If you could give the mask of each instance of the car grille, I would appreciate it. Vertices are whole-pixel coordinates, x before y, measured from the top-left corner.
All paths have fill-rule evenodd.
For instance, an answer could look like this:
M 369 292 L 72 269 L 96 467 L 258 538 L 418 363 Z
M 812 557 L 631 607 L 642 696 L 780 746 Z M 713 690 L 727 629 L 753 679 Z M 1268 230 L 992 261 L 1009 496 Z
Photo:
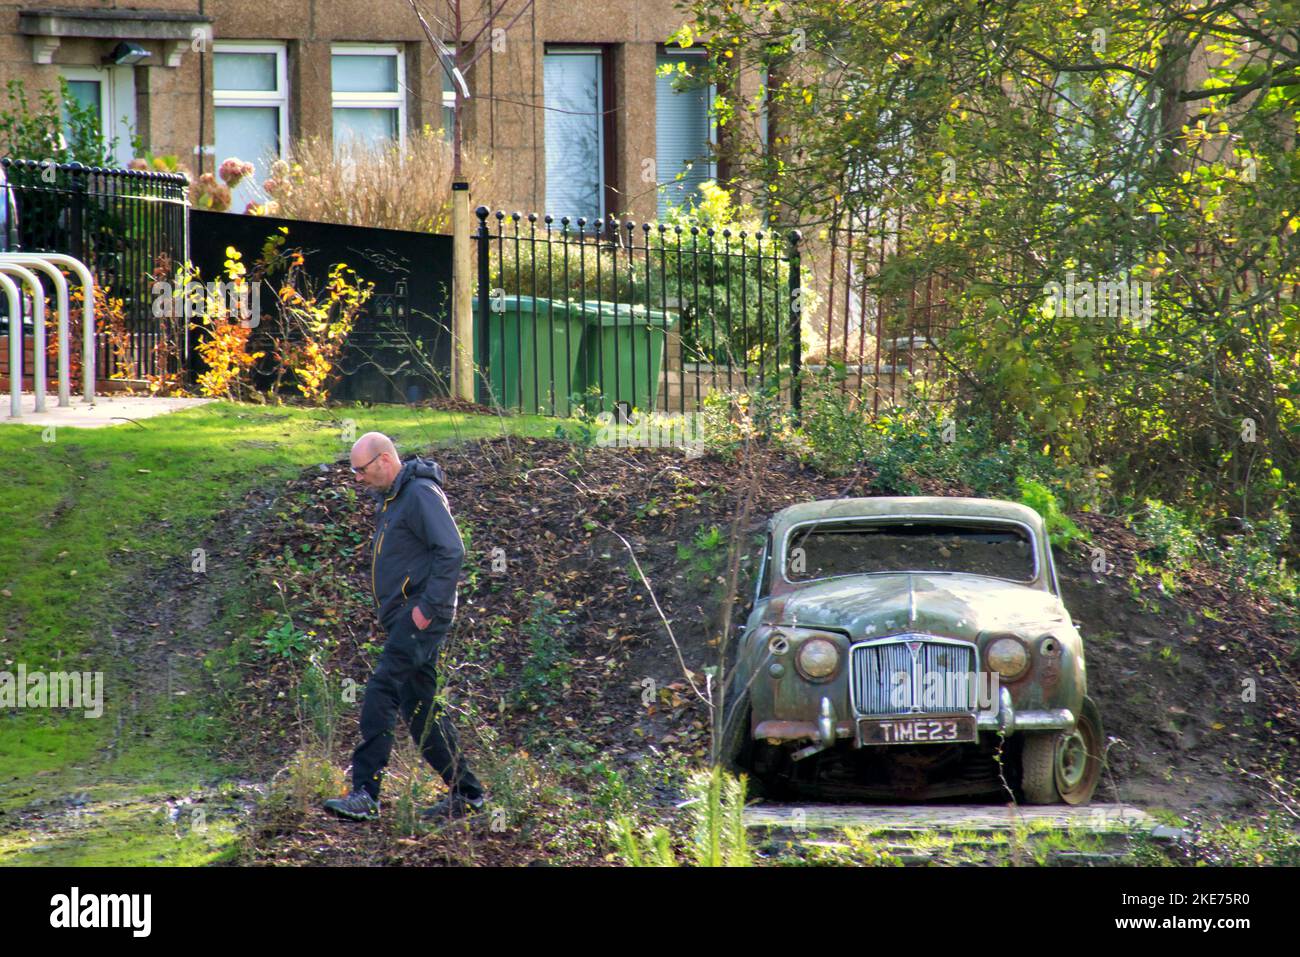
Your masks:
M 971 644 L 932 641 L 920 636 L 902 636 L 898 640 L 858 645 L 852 649 L 850 677 L 854 708 L 859 715 L 971 712 L 975 711 L 977 698 L 975 648 Z M 926 675 L 936 676 L 929 679 L 931 690 L 927 691 Z

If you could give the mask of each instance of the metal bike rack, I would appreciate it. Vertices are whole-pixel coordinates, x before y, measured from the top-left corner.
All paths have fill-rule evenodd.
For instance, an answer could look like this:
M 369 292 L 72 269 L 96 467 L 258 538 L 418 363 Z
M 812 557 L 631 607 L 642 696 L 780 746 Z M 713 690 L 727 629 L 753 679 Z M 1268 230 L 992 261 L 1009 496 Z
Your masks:
M 9 349 L 10 359 L 9 373 L 11 389 L 11 417 L 20 417 L 22 413 L 21 396 L 22 339 L 21 332 L 22 296 L 17 286 L 8 275 L 0 272 L 0 288 L 5 294 L 8 302 L 10 321 Z M 18 336 L 14 335 L 14 317 L 18 317 Z
M 32 269 L 50 276 L 55 285 L 59 315 L 58 338 L 59 406 L 70 406 L 69 356 L 70 350 L 70 300 L 68 283 L 60 267 L 64 267 L 75 273 L 83 288 L 83 401 L 94 401 L 95 342 L 94 281 L 90 269 L 81 261 L 66 254 L 0 252 L 0 277 L 16 289 L 14 283 L 3 275 L 7 272 L 16 275 L 33 288 L 34 314 L 34 367 L 35 412 L 44 411 L 46 378 L 44 290 Z M 11 317 L 18 316 L 17 326 L 10 318 L 10 341 L 11 416 L 21 417 L 22 330 L 21 325 L 21 309 L 15 311 L 11 302 Z M 9 288 L 0 283 L 7 295 Z
M 62 271 L 47 260 L 37 255 L 31 255 L 26 258 L 21 258 L 23 254 L 0 253 L 0 263 L 12 260 L 44 274 L 50 278 L 55 285 L 57 315 L 59 316 L 58 341 L 59 405 L 65 407 L 70 406 L 69 357 L 70 350 L 69 341 L 70 336 L 69 317 L 70 300 L 68 282 Z
M 19 278 L 30 292 L 32 304 L 33 317 L 34 355 L 33 381 L 35 397 L 34 412 L 45 412 L 46 370 L 46 343 L 44 289 L 38 277 L 23 265 L 0 260 L 0 271 Z M 17 317 L 20 366 L 17 370 L 18 375 L 10 377 L 21 386 L 22 318 L 21 311 Z M 14 317 L 10 316 L 10 338 L 12 343 L 14 336 Z M 11 356 L 14 354 L 11 344 Z

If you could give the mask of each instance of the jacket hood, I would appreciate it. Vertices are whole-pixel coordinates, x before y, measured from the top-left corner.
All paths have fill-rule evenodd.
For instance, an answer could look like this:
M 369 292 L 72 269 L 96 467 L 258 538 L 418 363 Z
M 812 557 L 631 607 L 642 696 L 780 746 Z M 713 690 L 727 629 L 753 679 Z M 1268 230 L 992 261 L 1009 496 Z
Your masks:
M 399 493 L 406 483 L 413 478 L 426 478 L 431 479 L 441 487 L 444 481 L 445 476 L 441 467 L 432 460 L 424 459 L 417 456 L 404 462 L 402 467 L 389 490 L 390 496 Z

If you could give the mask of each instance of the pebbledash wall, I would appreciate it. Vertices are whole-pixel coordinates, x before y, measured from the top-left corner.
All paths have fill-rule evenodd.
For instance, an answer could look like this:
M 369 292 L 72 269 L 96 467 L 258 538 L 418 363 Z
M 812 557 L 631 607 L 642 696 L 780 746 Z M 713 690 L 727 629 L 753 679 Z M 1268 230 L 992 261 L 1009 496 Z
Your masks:
M 11 78 L 22 78 L 30 94 L 56 87 L 63 74 L 83 99 L 100 98 L 103 115 L 119 140 L 118 160 L 129 159 L 131 131 L 150 153 L 178 155 L 194 173 L 211 172 L 226 157 L 216 150 L 215 110 L 243 107 L 249 128 L 277 124 L 283 140 L 333 134 L 335 108 L 348 107 L 371 112 L 349 114 L 372 126 L 396 116 L 405 132 L 444 125 L 444 76 L 407 0 L 151 0 L 146 5 L 72 0 L 59 5 L 0 4 L 0 87 Z M 656 180 L 669 181 L 676 170 L 658 168 L 666 149 L 680 158 L 695 140 L 713 135 L 706 120 L 681 123 L 657 104 L 656 64 L 674 51 L 663 43 L 683 20 L 670 0 L 509 0 L 491 5 L 503 9 L 481 41 L 489 49 L 466 76 L 473 96 L 463 117 L 466 144 L 495 158 L 510 195 L 474 198 L 500 208 L 567 214 L 547 192 L 549 161 L 554 192 L 567 180 L 564 163 L 589 166 L 597 153 L 601 213 L 649 221 L 657 212 Z M 568 82 L 581 100 L 583 84 L 594 75 L 604 115 L 596 144 L 578 145 L 586 130 L 567 130 L 574 142 L 547 143 L 547 120 L 570 115 L 556 86 Z M 337 95 L 333 78 L 340 65 L 335 55 L 348 52 L 394 59 L 346 62 L 357 67 L 353 83 L 374 90 Z M 239 73 L 244 62 L 229 58 L 214 76 L 214 53 L 261 53 L 276 52 L 263 79 Z M 107 62 L 124 41 L 150 54 L 135 65 Z M 485 1 L 464 4 L 471 34 L 490 5 Z M 425 13 L 448 19 L 447 5 L 440 0 L 421 0 Z M 759 80 L 750 74 L 742 78 L 742 93 L 753 96 Z M 398 88 L 379 78 L 395 64 Z M 716 170 L 700 165 L 691 174 L 700 180 Z M 563 53 L 577 54 L 576 60 L 557 61 Z

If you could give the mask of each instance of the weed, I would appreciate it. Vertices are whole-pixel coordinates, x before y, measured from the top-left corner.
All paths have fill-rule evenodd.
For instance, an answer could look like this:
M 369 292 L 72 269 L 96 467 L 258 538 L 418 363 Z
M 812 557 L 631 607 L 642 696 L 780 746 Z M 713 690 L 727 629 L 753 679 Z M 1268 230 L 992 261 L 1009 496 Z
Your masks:
M 340 795 L 345 790 L 345 776 L 334 764 L 328 755 L 314 748 L 298 750 L 287 766 L 279 771 L 272 780 L 267 802 L 273 813 L 292 814 L 303 817 L 325 799 Z
M 572 614 L 567 610 L 557 609 L 553 600 L 538 592 L 533 598 L 531 611 L 523 626 L 523 633 L 527 639 L 528 655 L 521 672 L 517 698 L 520 703 L 533 709 L 553 704 L 567 687 L 571 671 L 570 656 L 564 642 L 565 616 Z
M 753 866 L 754 860 L 743 818 L 746 778 L 734 777 L 718 766 L 710 770 L 697 772 L 689 777 L 686 787 L 691 828 L 687 854 L 692 865 L 703 867 L 732 866 Z M 667 830 L 661 827 L 648 830 L 639 835 L 632 817 L 624 815 L 609 824 L 609 829 L 624 862 L 632 866 L 671 866 L 677 863 Z
M 291 618 L 287 617 L 281 624 L 268 630 L 263 637 L 263 645 L 268 653 L 287 659 L 298 659 L 307 653 L 310 647 L 310 638 L 308 633 L 304 632 L 295 625 Z
M 667 829 L 660 827 L 647 830 L 639 837 L 631 818 L 621 817 L 610 824 L 611 833 L 618 851 L 626 865 L 636 867 L 677 867 L 677 861 Z

